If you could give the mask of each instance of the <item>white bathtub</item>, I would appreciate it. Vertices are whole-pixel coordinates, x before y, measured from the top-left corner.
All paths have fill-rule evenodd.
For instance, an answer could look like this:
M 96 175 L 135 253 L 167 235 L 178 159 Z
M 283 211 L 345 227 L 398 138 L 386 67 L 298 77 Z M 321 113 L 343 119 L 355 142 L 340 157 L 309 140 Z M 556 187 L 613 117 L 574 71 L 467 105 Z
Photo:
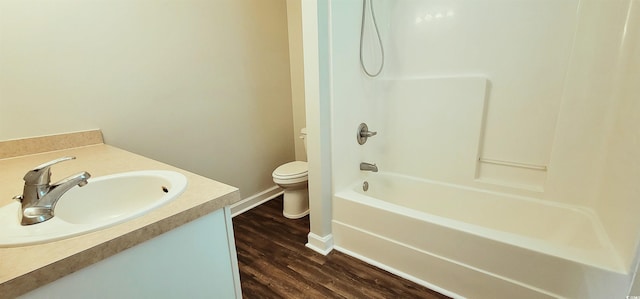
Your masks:
M 337 192 L 334 197 L 333 232 L 337 249 L 370 262 L 395 273 L 455 297 L 484 298 L 623 298 L 627 294 L 631 276 L 612 247 L 597 217 L 588 210 L 546 202 L 539 200 L 430 181 L 389 173 L 372 173 L 365 178 L 369 185 L 368 191 L 362 191 L 363 181 L 356 182 L 351 188 Z

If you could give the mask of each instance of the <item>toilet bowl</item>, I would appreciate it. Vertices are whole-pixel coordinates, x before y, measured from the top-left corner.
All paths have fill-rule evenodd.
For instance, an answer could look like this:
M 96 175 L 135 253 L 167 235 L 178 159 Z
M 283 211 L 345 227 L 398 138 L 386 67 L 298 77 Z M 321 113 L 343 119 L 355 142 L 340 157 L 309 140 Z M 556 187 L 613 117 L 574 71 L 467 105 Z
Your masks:
M 308 166 L 307 162 L 301 161 L 294 161 L 282 165 L 276 168 L 272 173 L 273 181 L 284 190 L 283 201 L 283 215 L 288 218 L 295 219 L 303 217 L 309 214 L 308 178 Z M 301 138 L 303 139 L 306 151 L 306 129 L 301 129 Z

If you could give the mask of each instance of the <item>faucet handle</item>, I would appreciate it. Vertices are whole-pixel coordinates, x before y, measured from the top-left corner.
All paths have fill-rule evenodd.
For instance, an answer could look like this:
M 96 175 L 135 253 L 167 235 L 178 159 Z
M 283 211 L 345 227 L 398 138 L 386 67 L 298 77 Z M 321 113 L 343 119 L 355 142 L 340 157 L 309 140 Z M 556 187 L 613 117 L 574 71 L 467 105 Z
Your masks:
M 377 132 L 371 131 L 368 130 L 368 127 L 366 123 L 362 123 L 358 126 L 357 133 L 357 140 L 360 145 L 362 145 L 366 142 L 368 138 L 377 135 Z
M 50 167 L 58 163 L 70 160 L 77 159 L 73 156 L 67 156 L 65 157 L 59 158 L 42 164 L 37 166 L 33 169 L 27 172 L 23 178 L 26 184 L 35 185 L 41 185 L 50 183 Z

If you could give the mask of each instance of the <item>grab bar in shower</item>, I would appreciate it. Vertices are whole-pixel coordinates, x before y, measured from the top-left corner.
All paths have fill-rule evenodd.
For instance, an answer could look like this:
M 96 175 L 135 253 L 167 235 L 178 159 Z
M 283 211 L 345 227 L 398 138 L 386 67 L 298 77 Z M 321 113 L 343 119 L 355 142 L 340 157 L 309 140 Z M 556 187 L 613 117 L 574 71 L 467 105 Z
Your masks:
M 536 170 L 543 171 L 547 171 L 548 167 L 545 165 L 537 165 L 525 163 L 516 162 L 493 159 L 479 157 L 481 158 L 477 159 L 481 162 L 491 164 L 498 165 L 515 167 Z

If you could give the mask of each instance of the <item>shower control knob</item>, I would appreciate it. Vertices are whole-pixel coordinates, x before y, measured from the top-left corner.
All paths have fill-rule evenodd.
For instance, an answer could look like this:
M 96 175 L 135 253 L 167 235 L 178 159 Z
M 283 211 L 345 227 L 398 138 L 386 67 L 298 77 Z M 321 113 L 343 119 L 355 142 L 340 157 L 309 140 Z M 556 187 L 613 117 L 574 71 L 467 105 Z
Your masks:
M 368 130 L 368 128 L 367 124 L 363 123 L 361 123 L 358 127 L 357 136 L 357 140 L 360 145 L 366 143 L 367 139 L 370 137 L 374 136 L 378 133 L 377 132 L 371 131 Z

